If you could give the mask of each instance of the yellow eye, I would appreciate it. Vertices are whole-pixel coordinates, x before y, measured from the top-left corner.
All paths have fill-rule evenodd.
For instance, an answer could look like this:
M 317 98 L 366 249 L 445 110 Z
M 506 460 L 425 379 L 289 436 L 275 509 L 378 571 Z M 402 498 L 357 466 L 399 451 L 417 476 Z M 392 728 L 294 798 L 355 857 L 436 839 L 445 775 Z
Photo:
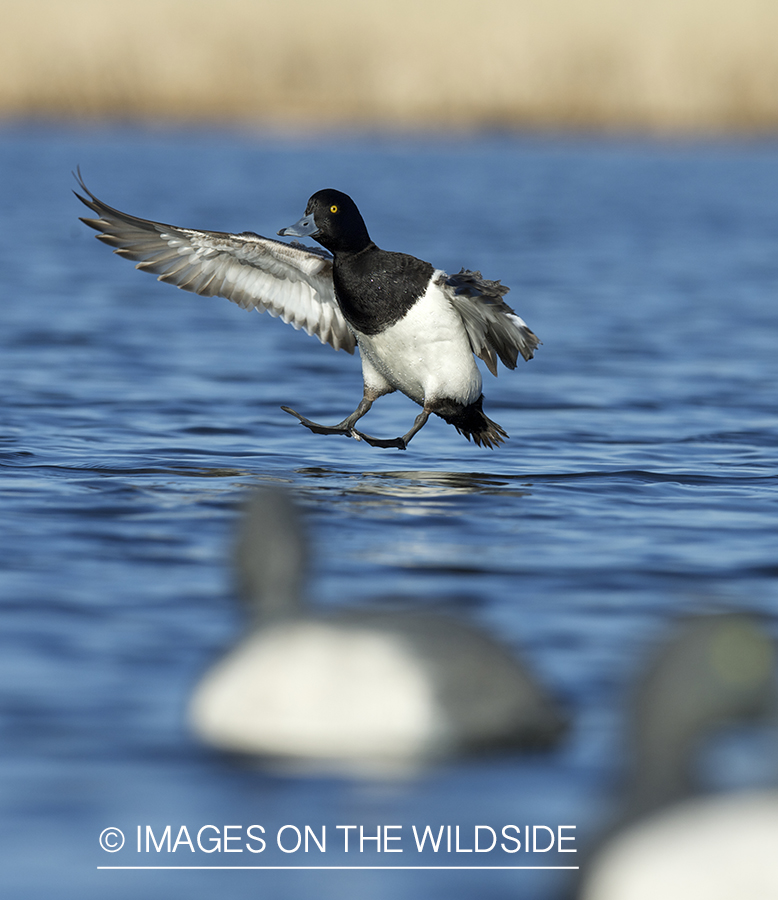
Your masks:
M 338 206 L 336 205 L 332 205 L 330 208 L 330 212 L 334 214 L 338 212 Z

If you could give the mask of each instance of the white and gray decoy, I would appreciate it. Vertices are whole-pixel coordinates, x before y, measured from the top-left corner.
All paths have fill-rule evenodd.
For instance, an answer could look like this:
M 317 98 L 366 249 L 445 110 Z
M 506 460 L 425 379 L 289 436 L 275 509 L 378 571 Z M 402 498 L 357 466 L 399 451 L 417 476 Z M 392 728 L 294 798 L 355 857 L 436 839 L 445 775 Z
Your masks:
M 623 817 L 608 833 L 585 866 L 578 900 L 765 900 L 778 897 L 778 791 L 770 787 L 696 796 L 693 761 L 702 741 L 719 727 L 755 720 L 773 722 L 776 713 L 775 646 L 762 629 L 747 615 L 705 615 L 689 622 L 662 650 L 635 697 L 633 740 L 633 769 Z
M 295 225 L 279 230 L 278 235 L 310 236 L 330 252 L 266 238 L 250 232 L 235 234 L 181 228 L 135 217 L 108 206 L 90 192 L 78 173 L 78 183 L 86 196 L 75 195 L 99 217 L 83 219 L 116 254 L 138 262 L 135 268 L 157 274 L 159 279 L 198 294 L 223 296 L 244 308 L 265 311 L 350 354 L 359 346 L 365 391 L 357 409 L 335 426 L 318 425 L 288 407 L 281 407 L 315 433 L 348 435 L 374 446 L 404 449 L 433 412 L 480 446 L 497 447 L 508 434 L 483 413 L 482 379 L 474 355 L 496 376 L 498 358 L 507 368 L 515 369 L 519 355 L 530 360 L 540 341 L 502 298 L 509 288 L 465 269 L 452 276 L 413 256 L 379 249 L 372 241 L 355 203 L 345 193 L 327 188 L 310 197 L 305 214 Z M 423 408 L 403 437 L 386 440 L 372 437 L 354 428 L 379 396 L 400 390 Z
M 204 675 L 192 696 L 189 719 L 201 740 L 222 750 L 251 755 L 285 768 L 362 775 L 405 774 L 440 760 L 498 750 L 542 750 L 554 745 L 566 728 L 566 720 L 556 703 L 505 646 L 471 624 L 451 616 L 397 609 L 362 610 L 325 614 L 308 609 L 303 599 L 307 549 L 297 511 L 285 493 L 274 489 L 260 489 L 250 501 L 241 526 L 237 548 L 238 589 L 247 604 L 251 622 L 245 636 Z

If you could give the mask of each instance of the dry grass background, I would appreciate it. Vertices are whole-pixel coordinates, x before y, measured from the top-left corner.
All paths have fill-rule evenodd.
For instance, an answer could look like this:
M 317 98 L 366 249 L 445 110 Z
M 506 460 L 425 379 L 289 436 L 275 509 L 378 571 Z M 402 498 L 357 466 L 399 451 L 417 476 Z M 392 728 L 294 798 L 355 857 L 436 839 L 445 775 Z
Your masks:
M 778 124 L 778 0 L 371 0 L 66 0 L 0 0 L 0 115 L 87 119 L 152 117 L 178 121 L 211 120 L 293 127 L 375 126 L 413 128 L 539 127 L 628 129 L 691 132 L 774 129 Z

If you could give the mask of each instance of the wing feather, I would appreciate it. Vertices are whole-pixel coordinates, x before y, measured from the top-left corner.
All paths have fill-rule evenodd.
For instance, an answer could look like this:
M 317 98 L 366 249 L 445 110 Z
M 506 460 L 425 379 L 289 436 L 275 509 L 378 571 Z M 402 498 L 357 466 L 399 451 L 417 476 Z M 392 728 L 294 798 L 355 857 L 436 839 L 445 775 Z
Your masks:
M 99 218 L 81 218 L 84 223 L 98 232 L 97 238 L 114 249 L 116 254 L 135 262 L 138 269 L 156 274 L 159 280 L 203 296 L 222 296 L 245 309 L 265 311 L 339 349 L 353 353 L 357 343 L 336 301 L 332 276 L 332 258 L 326 251 L 266 238 L 251 232 L 236 234 L 182 228 L 139 218 L 112 208 L 97 198 L 86 186 L 79 172 L 77 179 L 84 196 L 75 194 Z
M 483 360 L 491 373 L 497 376 L 497 358 L 509 369 L 516 368 L 519 352 L 525 360 L 531 359 L 540 343 L 537 337 L 502 298 L 510 290 L 498 281 L 490 281 L 482 278 L 481 273 L 462 269 L 458 274 L 451 276 L 440 274 L 441 284 L 450 301 L 461 317 L 473 352 Z

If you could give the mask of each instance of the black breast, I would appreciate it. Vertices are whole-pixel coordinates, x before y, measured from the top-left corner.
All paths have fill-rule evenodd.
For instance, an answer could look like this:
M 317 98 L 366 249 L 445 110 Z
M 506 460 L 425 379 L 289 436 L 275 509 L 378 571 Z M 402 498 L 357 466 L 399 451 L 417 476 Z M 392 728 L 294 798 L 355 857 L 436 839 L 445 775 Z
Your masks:
M 354 329 L 365 334 L 377 334 L 399 321 L 425 292 L 435 269 L 431 264 L 405 254 L 381 250 L 371 243 L 368 247 L 358 253 L 336 253 L 334 263 L 333 276 L 336 295 L 345 318 Z

